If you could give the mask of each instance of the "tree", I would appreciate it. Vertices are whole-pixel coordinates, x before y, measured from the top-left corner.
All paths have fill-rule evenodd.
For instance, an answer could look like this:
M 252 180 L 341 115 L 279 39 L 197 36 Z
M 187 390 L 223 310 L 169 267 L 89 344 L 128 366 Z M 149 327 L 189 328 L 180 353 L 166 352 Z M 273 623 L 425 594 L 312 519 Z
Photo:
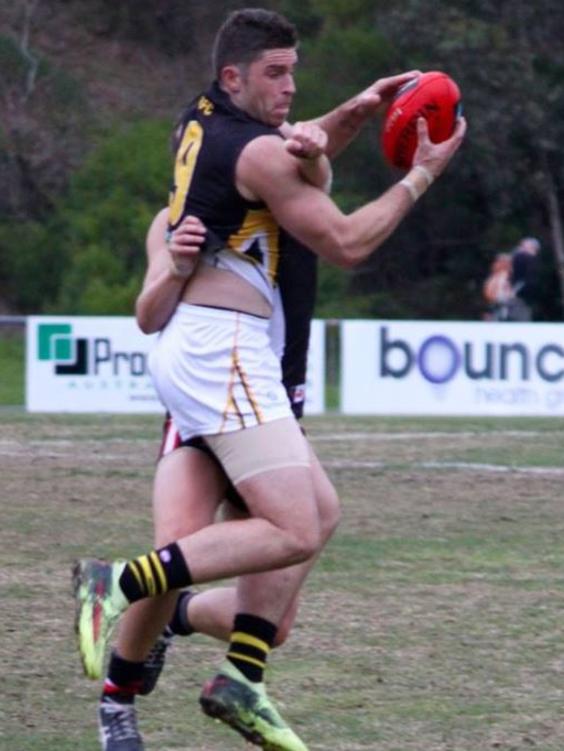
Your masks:
M 473 193 L 481 210 L 479 243 L 484 249 L 489 245 L 491 256 L 502 247 L 510 247 L 522 234 L 535 234 L 555 250 L 556 264 L 552 266 L 552 279 L 546 278 L 550 288 L 554 288 L 556 270 L 560 278 L 560 301 L 554 306 L 550 293 L 543 296 L 541 316 L 561 319 L 564 296 L 562 239 L 560 202 L 564 187 L 563 160 L 559 145 L 562 141 L 564 105 L 564 53 L 559 33 L 564 23 L 564 6 L 555 0 L 540 0 L 532 5 L 524 0 L 507 1 L 475 0 L 469 3 L 441 1 L 433 4 L 433 24 L 419 24 L 417 36 L 407 34 L 408 28 L 422 18 L 429 5 L 425 0 L 413 0 L 401 13 L 397 8 L 385 18 L 387 30 L 399 40 L 397 52 L 446 70 L 461 84 L 470 127 L 460 172 L 466 190 Z M 546 253 L 543 258 L 545 268 L 551 261 Z
M 147 229 L 154 214 L 167 203 L 172 160 L 168 151 L 169 123 L 144 121 L 107 138 L 70 182 L 68 193 L 58 210 L 63 228 L 61 242 L 67 254 L 68 261 L 55 307 L 62 312 L 95 313 L 132 313 L 135 296 L 140 288 L 145 266 L 144 242 Z
M 542 318 L 562 318 L 562 308 L 551 300 L 556 281 L 555 266 L 560 276 L 560 300 L 564 299 L 564 259 L 560 210 L 563 182 L 563 159 L 559 148 L 564 130 L 563 109 L 564 54 L 559 31 L 564 25 L 564 6 L 555 0 L 541 0 L 533 5 L 527 2 L 412 0 L 398 4 L 315 0 L 299 4 L 290 0 L 285 4 L 305 16 L 311 30 L 304 49 L 308 70 L 301 78 L 308 115 L 319 102 L 318 81 L 331 81 L 330 94 L 351 93 L 364 75 L 372 79 L 391 72 L 414 68 L 449 71 L 461 87 L 469 123 L 469 136 L 453 165 L 387 243 L 352 276 L 351 291 L 373 297 L 373 314 L 418 317 L 474 317 L 480 314 L 480 286 L 492 256 L 501 249 L 507 250 L 524 234 L 535 234 L 555 250 L 556 263 L 551 265 L 548 253 L 543 256 L 546 296 L 540 301 Z M 376 128 L 337 166 L 336 189 L 359 202 L 370 199 L 396 176 L 379 160 Z
M 555 252 L 541 254 L 543 295 L 538 302 L 539 318 L 561 320 L 564 295 L 564 244 L 561 209 L 564 189 L 564 157 L 560 148 L 564 134 L 564 50 L 559 33 L 564 26 L 564 7 L 559 0 L 406 0 L 396 3 L 373 0 L 274 0 L 262 4 L 284 12 L 298 24 L 302 39 L 294 117 L 301 120 L 328 109 L 380 76 L 412 68 L 447 71 L 460 83 L 469 124 L 468 138 L 452 165 L 387 242 L 361 267 L 338 281 L 331 270 L 322 266 L 319 311 L 334 318 L 344 313 L 389 317 L 470 319 L 480 316 L 482 283 L 494 254 L 509 249 L 523 235 L 533 234 Z M 0 6 L 0 21 L 6 32 L 0 39 L 0 177 L 7 188 L 0 197 L 0 291 L 18 310 L 129 311 L 143 267 L 143 237 L 151 216 L 165 201 L 171 163 L 166 154 L 168 125 L 186 100 L 209 78 L 209 40 L 226 11 L 242 5 L 231 0 L 204 5 L 196 0 L 129 0 L 116 4 L 105 0 L 18 1 Z M 335 199 L 345 211 L 374 198 L 401 176 L 381 160 L 378 120 L 335 163 Z M 168 122 L 156 123 L 155 112 Z

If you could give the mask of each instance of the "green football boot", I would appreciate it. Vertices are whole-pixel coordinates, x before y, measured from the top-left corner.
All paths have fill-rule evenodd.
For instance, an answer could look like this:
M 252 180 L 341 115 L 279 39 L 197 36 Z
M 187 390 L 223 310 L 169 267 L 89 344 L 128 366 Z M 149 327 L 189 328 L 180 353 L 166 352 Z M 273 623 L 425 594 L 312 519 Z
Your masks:
M 105 650 L 115 624 L 121 613 L 128 607 L 129 603 L 119 585 L 119 579 L 125 567 L 125 561 L 110 563 L 94 559 L 77 561 L 73 569 L 73 581 L 76 604 L 75 630 L 77 634 L 80 654 L 85 675 L 94 680 L 101 678 L 103 669 Z
M 307 747 L 285 722 L 281 717 L 268 697 L 263 683 L 252 683 L 230 662 L 226 660 L 215 677 L 206 683 L 200 697 L 200 702 L 203 712 L 213 718 L 221 720 L 239 732 L 247 741 L 261 747 L 266 751 L 307 751 Z

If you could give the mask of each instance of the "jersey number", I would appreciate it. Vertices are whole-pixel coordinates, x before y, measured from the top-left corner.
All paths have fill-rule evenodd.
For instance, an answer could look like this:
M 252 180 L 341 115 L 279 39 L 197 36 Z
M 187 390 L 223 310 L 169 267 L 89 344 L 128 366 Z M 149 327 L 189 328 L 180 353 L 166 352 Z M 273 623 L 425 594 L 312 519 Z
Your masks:
M 169 208 L 169 225 L 174 229 L 183 217 L 186 199 L 192 180 L 198 156 L 203 140 L 203 129 L 198 121 L 191 120 L 185 128 L 176 156 L 174 176 L 174 189 L 172 193 Z

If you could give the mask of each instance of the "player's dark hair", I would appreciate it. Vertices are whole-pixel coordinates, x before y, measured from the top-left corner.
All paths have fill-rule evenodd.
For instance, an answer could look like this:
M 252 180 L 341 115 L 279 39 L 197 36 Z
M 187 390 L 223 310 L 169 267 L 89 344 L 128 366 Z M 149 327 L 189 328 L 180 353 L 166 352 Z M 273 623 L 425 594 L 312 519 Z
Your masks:
M 212 52 L 212 63 L 214 74 L 218 80 L 222 69 L 227 65 L 249 64 L 255 61 L 264 50 L 283 48 L 294 48 L 297 44 L 298 39 L 296 27 L 283 16 L 273 11 L 257 8 L 247 8 L 234 11 L 230 14 L 217 32 Z

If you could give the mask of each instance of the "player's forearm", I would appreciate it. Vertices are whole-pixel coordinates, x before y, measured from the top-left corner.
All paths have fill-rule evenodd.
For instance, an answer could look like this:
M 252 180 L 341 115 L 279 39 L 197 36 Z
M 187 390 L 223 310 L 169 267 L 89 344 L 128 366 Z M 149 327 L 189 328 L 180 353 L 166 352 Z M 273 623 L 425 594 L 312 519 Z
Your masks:
M 362 99 L 363 91 L 336 107 L 332 110 L 310 121 L 325 131 L 328 138 L 327 145 L 325 150 L 328 157 L 332 160 L 348 146 L 357 136 L 367 121 L 374 113 L 374 107 L 362 106 Z
M 397 183 L 378 199 L 364 206 L 347 216 L 347 222 L 341 247 L 341 267 L 353 267 L 363 262 L 386 241 L 413 207 L 414 202 L 412 197 L 403 185 Z
M 137 299 L 135 308 L 137 322 L 142 331 L 147 334 L 154 333 L 162 329 L 168 321 L 176 308 L 178 301 L 187 282 L 186 278 L 174 274 L 173 268 L 167 268 L 162 271 L 152 280 L 146 284 Z
M 346 148 L 357 136 L 368 119 L 368 115 L 359 111 L 355 106 L 357 100 L 356 96 L 337 107 L 333 110 L 311 121 L 321 128 L 327 133 L 328 139 L 326 150 L 327 157 L 332 160 Z
M 317 234 L 312 223 L 304 228 L 305 232 L 299 239 L 306 244 L 315 252 L 329 262 L 342 268 L 352 268 L 366 260 L 394 231 L 402 220 L 409 212 L 417 199 L 416 191 L 420 191 L 418 195 L 422 195 L 428 186 L 426 179 L 417 173 L 410 173 L 410 181 L 404 180 L 396 184 L 377 199 L 348 215 L 337 213 L 327 216 L 327 220 L 317 224 Z M 294 232 L 299 237 L 299 232 Z

